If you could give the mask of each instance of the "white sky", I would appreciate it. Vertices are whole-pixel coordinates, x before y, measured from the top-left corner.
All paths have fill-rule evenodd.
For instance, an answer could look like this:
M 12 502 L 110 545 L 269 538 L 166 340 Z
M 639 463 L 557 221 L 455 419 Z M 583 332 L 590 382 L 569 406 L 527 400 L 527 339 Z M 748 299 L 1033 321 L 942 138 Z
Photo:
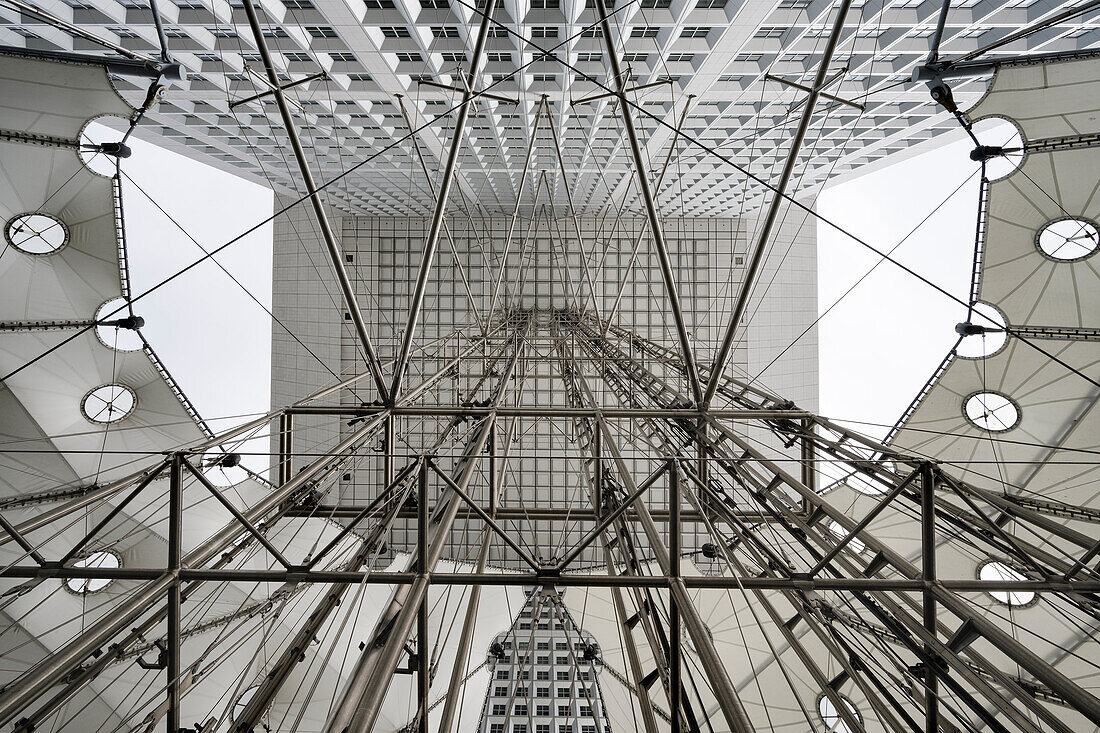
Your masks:
M 135 304 L 134 311 L 146 319 L 143 333 L 198 411 L 215 431 L 241 420 L 220 421 L 216 418 L 268 411 L 270 399 L 271 321 L 267 313 L 210 259 Z M 271 190 L 132 137 L 133 154 L 123 165 L 123 189 L 132 294 L 139 294 L 203 256 L 202 248 L 211 251 L 272 214 L 273 196 Z M 236 243 L 214 258 L 266 307 L 271 308 L 272 276 L 272 232 L 270 224 Z M 187 232 L 185 234 L 136 187 L 148 193 Z
M 955 324 L 966 319 L 966 308 L 887 261 L 876 266 L 882 258 L 821 221 L 818 225 L 819 312 L 821 414 L 850 422 L 861 431 L 881 438 L 900 416 L 956 342 Z M 904 241 L 891 256 L 965 302 L 969 299 L 977 216 L 979 165 L 968 158 L 973 143 L 960 132 L 933 150 L 827 188 L 818 198 L 818 212 L 885 253 Z M 870 271 L 866 278 L 845 296 L 845 292 Z M 826 313 L 839 298 L 839 305 Z
M 822 222 L 818 226 L 821 413 L 838 419 L 854 421 L 863 432 L 883 436 L 955 343 L 954 325 L 966 314 L 961 306 L 886 261 L 872 270 L 879 257 Z M 892 256 L 964 300 L 968 298 L 976 220 L 977 166 L 967 156 L 972 144 L 961 135 L 933 150 L 828 188 L 818 198 L 818 212 L 882 250 L 889 250 L 920 225 Z M 270 404 L 270 317 L 212 262 L 207 262 L 144 299 L 134 310 L 146 318 L 145 334 L 200 413 L 218 428 L 221 418 L 268 411 Z M 136 139 L 125 167 L 126 173 L 209 251 L 271 214 L 274 198 L 268 189 Z M 203 252 L 128 182 L 124 181 L 133 292 L 138 293 L 198 258 Z M 269 309 L 271 302 L 271 225 L 233 245 L 215 258 Z M 845 296 L 844 292 L 869 271 L 870 275 Z

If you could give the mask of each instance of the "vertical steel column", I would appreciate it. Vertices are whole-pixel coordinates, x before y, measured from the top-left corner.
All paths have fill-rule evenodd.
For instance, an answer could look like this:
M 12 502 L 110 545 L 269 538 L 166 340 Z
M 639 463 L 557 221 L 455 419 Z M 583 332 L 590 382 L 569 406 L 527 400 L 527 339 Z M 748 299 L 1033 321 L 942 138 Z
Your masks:
M 705 448 L 709 441 L 708 432 L 708 425 L 705 419 L 701 418 L 697 423 L 697 431 L 698 475 L 704 486 L 709 486 L 710 476 L 710 468 L 707 453 Z M 704 510 L 709 502 L 705 501 L 701 504 Z
M 393 415 L 390 414 L 386 416 L 384 427 L 383 442 L 384 453 L 383 462 L 383 481 L 385 486 L 388 487 L 394 482 L 394 475 L 395 419 Z
M 168 548 L 168 567 L 173 576 L 173 582 L 167 592 L 167 653 L 166 668 L 168 706 L 166 718 L 166 730 L 170 733 L 179 733 L 181 726 L 180 695 L 181 613 L 181 587 L 178 574 L 182 564 L 182 488 L 184 456 L 180 453 L 174 453 L 171 458 L 170 470 Z
M 593 476 L 594 506 L 595 516 L 597 523 L 602 521 L 603 499 L 603 457 L 601 432 L 598 429 L 593 432 L 593 447 L 594 465 Z
M 935 501 L 934 497 L 935 473 L 931 462 L 925 462 L 920 466 L 922 561 L 922 579 L 925 585 L 922 595 L 924 628 L 934 636 L 937 630 L 936 601 L 931 589 L 932 584 L 936 582 L 936 562 Z M 925 729 L 926 733 L 937 733 L 939 726 L 938 671 L 936 663 L 929 663 L 925 672 L 925 710 L 926 716 Z M 926 645 L 926 653 L 931 661 L 938 658 L 931 647 Z
M 497 429 L 494 421 L 488 440 L 488 464 L 489 468 L 488 473 L 490 515 L 495 517 L 499 502 L 499 486 L 497 474 Z
M 682 311 L 674 275 L 659 215 L 646 172 L 647 168 L 625 91 L 623 72 L 612 37 L 611 26 L 605 0 L 595 0 L 596 10 L 599 15 L 604 44 L 608 53 L 616 94 L 619 99 L 621 112 L 635 166 L 639 188 L 644 202 L 654 243 L 657 248 L 664 283 L 683 354 L 686 375 L 696 402 L 703 403 L 703 396 L 698 371 Z
M 277 477 L 277 485 L 281 486 L 290 480 L 293 474 L 293 415 L 284 412 L 279 415 L 278 423 L 279 439 L 279 451 Z
M 470 588 L 470 596 L 467 606 L 465 620 L 460 638 L 440 723 L 436 733 L 450 733 L 458 705 L 458 692 L 465 678 L 468 655 L 476 625 L 476 619 L 482 586 L 473 584 Z M 484 573 L 492 540 L 492 532 L 486 528 L 478 556 L 477 573 Z
M 717 356 L 711 368 L 703 406 L 709 405 L 719 385 L 732 349 L 734 338 L 747 305 L 766 251 L 766 246 L 785 196 L 787 187 L 796 166 L 802 145 L 814 113 L 818 97 L 827 75 L 828 69 L 842 32 L 851 0 L 840 0 L 834 25 L 823 53 L 812 88 L 806 99 L 806 105 L 792 141 L 788 156 L 758 234 L 756 244 Z
M 387 394 L 380 363 L 372 344 L 350 280 L 345 267 L 343 253 L 329 222 L 312 175 L 276 70 L 274 65 L 252 0 L 243 0 L 243 5 L 276 102 L 294 154 L 295 159 L 308 194 L 347 308 L 352 319 L 356 332 L 365 352 L 365 359 L 382 397 Z
M 418 607 L 417 622 L 417 687 L 419 704 L 418 721 L 418 733 L 428 733 L 429 680 L 428 611 L 429 593 L 424 593 Z M 429 457 L 423 456 L 421 462 L 418 490 L 418 536 L 417 540 L 418 574 L 427 580 L 429 571 L 428 562 L 428 503 L 427 499 L 428 487 Z
M 802 431 L 807 434 L 800 439 L 801 477 L 802 483 L 809 489 L 816 492 L 815 447 L 811 434 L 814 424 L 812 418 L 803 418 L 802 423 Z
M 670 597 L 670 671 L 670 711 L 673 721 L 673 733 L 680 733 L 682 728 L 681 709 L 682 686 L 681 677 L 681 636 L 679 607 L 677 601 Z M 669 501 L 669 575 L 673 578 L 680 578 L 681 541 L 680 522 L 680 488 L 679 471 L 675 459 L 669 459 L 668 479 Z
M 420 268 L 412 297 L 404 334 L 398 354 L 388 396 L 391 403 L 397 400 L 408 361 L 433 262 L 435 258 L 449 194 L 469 112 L 472 92 L 476 85 L 476 77 L 483 57 L 492 16 L 496 6 L 496 0 L 487 0 L 487 4 L 481 21 L 471 59 L 465 89 L 456 115 L 453 136 L 441 176 L 431 224 L 420 264 Z

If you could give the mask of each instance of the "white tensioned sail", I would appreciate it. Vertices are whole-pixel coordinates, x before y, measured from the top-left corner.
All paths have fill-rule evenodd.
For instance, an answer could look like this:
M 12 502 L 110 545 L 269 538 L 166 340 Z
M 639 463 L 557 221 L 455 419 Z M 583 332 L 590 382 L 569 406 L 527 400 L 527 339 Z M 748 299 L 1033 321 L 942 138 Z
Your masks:
M 116 92 L 103 65 L 53 61 L 0 53 L 0 221 L 6 236 L 0 258 L 0 376 L 7 375 L 0 387 L 0 515 L 17 528 L 74 505 L 90 492 L 96 501 L 23 533 L 48 562 L 60 559 L 125 500 L 135 483 L 118 481 L 159 463 L 165 452 L 206 443 L 209 434 L 150 348 L 131 331 L 88 327 L 92 320 L 130 316 L 128 307 L 110 315 L 130 294 L 126 272 L 120 187 L 109 157 L 80 146 L 87 124 L 107 114 L 127 119 L 135 112 Z M 196 588 L 183 607 L 184 721 L 228 717 L 247 690 L 265 677 L 274 649 L 283 649 L 327 588 L 319 583 L 291 589 L 259 583 L 210 584 Z M 157 725 L 164 718 L 162 670 L 142 668 L 136 661 L 155 662 L 164 626 L 155 614 L 165 608 L 160 597 L 148 605 L 146 617 L 121 632 L 117 647 L 99 649 L 87 660 L 108 660 L 92 680 L 77 686 L 71 699 L 54 704 L 55 686 L 17 714 L 35 724 L 65 730 L 108 730 Z M 109 617 L 145 585 L 142 581 L 116 580 L 88 585 L 56 579 L 25 580 L 8 576 L 0 583 L 0 689 L 7 689 L 89 627 Z M 165 566 L 168 480 L 166 471 L 127 505 L 69 561 L 96 563 L 107 552 L 122 569 Z M 187 553 L 233 521 L 231 515 L 185 473 L 183 551 Z M 321 517 L 285 519 L 270 535 L 290 557 L 304 557 L 335 538 L 340 526 Z M 208 467 L 205 474 L 223 489 L 223 497 L 242 511 L 261 502 L 270 489 L 241 470 Z M 380 585 L 355 615 L 361 625 L 333 625 L 318 634 L 318 644 L 349 646 L 368 633 L 391 589 Z M 268 567 L 240 524 L 240 538 L 232 547 L 235 567 Z M 320 568 L 340 568 L 359 545 L 354 536 L 340 540 Z M 0 530 L 0 568 L 32 560 Z M 318 662 L 327 689 L 340 686 L 340 655 Z M 275 704 L 271 715 L 283 715 L 295 699 L 294 715 L 311 700 L 308 687 Z M 327 697 L 320 694 L 302 723 L 313 730 L 322 725 Z M 406 706 L 395 703 L 386 714 L 394 729 L 407 720 Z M 215 660 L 199 665 L 211 644 L 220 644 Z M 504 609 L 503 590 L 488 601 Z M 116 338 L 127 340 L 129 350 L 113 348 Z M 449 669 L 454 659 L 443 655 L 441 663 Z M 433 589 L 436 602 L 446 591 Z M 140 316 L 143 300 L 132 306 Z
M 0 394 L 6 414 L 25 418 L 5 422 L 3 440 L 38 441 L 64 458 L 56 473 L 46 475 L 20 467 L 12 473 L 0 471 L 4 493 L 18 495 L 84 481 L 101 483 L 133 472 L 146 453 L 173 447 L 204 437 L 192 410 L 168 381 L 151 351 L 146 354 L 132 332 L 91 328 L 27 368 L 11 374 L 85 326 L 122 305 L 128 293 L 118 180 L 101 172 L 112 170 L 112 158 L 81 146 L 87 125 L 99 117 L 129 118 L 135 110 L 116 93 L 103 66 L 2 55 L 0 59 L 0 223 L 3 227 L 4 246 L 0 267 L 0 374 L 9 375 Z M 116 338 L 131 341 L 131 351 L 115 349 Z M 23 464 L 18 454 L 5 454 L 4 463 Z M 131 314 L 125 308 L 109 318 L 122 318 Z M 38 454 L 26 454 L 36 464 Z
M 1095 409 L 1100 378 L 1100 261 L 1097 256 L 1100 198 L 1100 57 L 1065 61 L 1001 64 L 986 96 L 967 114 L 972 121 L 997 116 L 1013 121 L 1022 135 L 1025 155 L 1019 169 L 987 185 L 977 248 L 973 298 L 979 304 L 968 320 L 979 326 L 996 326 L 983 313 L 1003 318 L 1014 335 L 995 333 L 965 336 L 895 430 L 893 444 L 944 461 L 967 481 L 1028 500 L 1060 502 L 1077 506 L 1096 507 L 1100 472 L 1093 452 L 1100 447 L 1100 411 Z
M 19 527 L 99 486 L 157 464 L 164 451 L 203 442 L 208 436 L 197 416 L 151 350 L 133 331 L 88 326 L 96 318 L 118 319 L 130 315 L 128 308 L 108 315 L 129 297 L 118 180 L 102 173 L 111 159 L 80 146 L 88 122 L 109 114 L 128 119 L 135 110 L 116 93 L 103 66 L 0 54 L 0 224 L 3 228 L 0 256 L 0 375 L 6 375 L 0 389 L 0 510 L 8 522 Z M 6 685 L 68 642 L 74 634 L 105 616 L 141 583 L 123 580 L 83 588 L 96 592 L 95 597 L 66 592 L 63 580 L 31 582 L 5 578 L 0 623 L 6 643 L 0 685 Z M 163 564 L 166 544 L 165 480 L 163 475 L 120 512 L 76 557 L 92 562 L 110 552 L 124 568 Z M 151 685 L 156 675 L 133 664 L 133 653 L 78 694 L 63 710 L 63 719 L 82 715 L 81 730 L 137 723 L 130 715 L 140 707 L 126 697 Z M 129 489 L 99 500 L 71 516 L 25 534 L 47 560 L 57 561 L 122 500 Z M 225 524 L 229 515 L 195 493 L 184 500 L 189 504 L 185 550 Z M 236 610 L 247 598 L 248 588 L 227 590 L 186 619 Z M 251 505 L 268 491 L 248 478 L 225 493 L 238 506 Z M 225 679 L 193 690 L 197 708 L 208 711 L 226 691 Z M 26 554 L 3 534 L 0 561 L 3 566 L 27 560 Z

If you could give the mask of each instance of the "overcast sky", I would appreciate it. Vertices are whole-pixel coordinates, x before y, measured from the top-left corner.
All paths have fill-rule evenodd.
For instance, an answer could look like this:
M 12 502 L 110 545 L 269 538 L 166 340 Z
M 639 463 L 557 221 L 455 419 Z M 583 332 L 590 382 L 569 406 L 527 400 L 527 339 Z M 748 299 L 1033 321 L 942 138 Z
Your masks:
M 818 222 L 821 414 L 858 422 L 862 432 L 881 437 L 902 414 L 957 341 L 954 325 L 966 319 L 967 308 L 897 267 L 877 255 L 825 223 Z M 969 299 L 977 221 L 980 165 L 968 159 L 973 143 L 960 131 L 931 150 L 827 188 L 818 199 L 817 210 L 826 218 L 884 252 L 897 248 L 890 256 L 966 303 Z M 990 120 L 975 127 L 978 138 L 985 144 L 1010 144 L 1015 129 L 1002 121 Z M 988 170 L 991 178 L 1008 173 L 1012 165 L 994 161 Z
M 216 419 L 269 410 L 270 397 L 271 320 L 264 308 L 270 308 L 272 284 L 271 229 L 270 224 L 229 247 L 225 251 L 141 300 L 134 311 L 146 319 L 144 334 L 182 389 L 215 430 L 242 421 Z M 125 161 L 123 183 L 126 230 L 132 290 L 136 296 L 196 260 L 262 220 L 272 213 L 273 195 L 269 189 L 137 139 L 132 139 L 133 155 Z M 150 198 L 165 210 L 159 211 Z
M 818 224 L 821 412 L 827 416 L 859 422 L 863 431 L 881 436 L 906 407 L 955 342 L 954 325 L 966 314 L 960 305 L 889 263 L 875 265 L 879 257 L 823 222 Z M 269 226 L 231 246 L 216 259 L 241 285 L 213 263 L 206 263 L 147 298 L 136 310 L 147 319 L 145 334 L 202 415 L 211 419 L 269 410 L 271 318 L 240 286 L 269 308 L 271 297 L 271 230 Z M 972 144 L 961 136 L 933 150 L 828 188 L 819 197 L 818 210 L 827 218 L 885 251 L 903 242 L 892 255 L 961 299 L 968 297 L 976 218 L 977 167 L 967 156 Z M 273 202 L 271 190 L 135 139 L 133 156 L 126 163 L 126 206 L 132 281 L 137 294 L 199 257 L 203 251 L 135 188 L 142 187 L 207 250 L 217 247 L 271 213 Z

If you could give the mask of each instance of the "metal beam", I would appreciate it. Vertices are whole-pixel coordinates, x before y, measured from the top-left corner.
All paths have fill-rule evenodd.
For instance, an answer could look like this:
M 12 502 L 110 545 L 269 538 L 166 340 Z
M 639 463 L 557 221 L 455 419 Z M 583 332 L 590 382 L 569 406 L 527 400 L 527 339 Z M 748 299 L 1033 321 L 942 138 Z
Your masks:
M 640 250 L 644 238 L 648 219 L 641 224 L 632 250 L 630 258 L 626 265 L 624 274 L 611 309 L 605 320 L 602 330 L 602 337 L 607 338 L 612 322 L 620 304 L 629 280 L 627 276 L 633 267 Z M 672 159 L 675 153 L 682 129 L 687 117 L 694 95 L 688 95 L 682 113 L 676 126 L 670 146 L 654 188 L 659 192 Z
M 558 507 L 536 506 L 502 506 L 498 505 L 494 512 L 491 506 L 486 511 L 498 521 L 551 520 L 574 522 L 600 522 L 607 512 L 603 509 L 563 506 Z M 287 517 L 304 517 L 323 516 L 335 519 L 347 519 L 365 515 L 370 505 L 357 504 L 353 505 L 319 504 L 294 507 L 285 512 Z M 735 513 L 742 520 L 752 523 L 768 523 L 772 516 L 760 511 L 742 510 Z M 670 510 L 654 507 L 650 509 L 651 518 L 658 523 L 669 522 Z M 690 509 L 682 509 L 681 522 L 702 522 L 704 515 Z M 468 519 L 478 516 L 472 508 L 462 507 L 458 514 L 458 519 Z M 397 516 L 401 519 L 415 519 L 415 509 L 404 507 Z M 636 513 L 629 507 L 623 515 L 628 520 L 636 519 Z
M 670 599 L 669 610 L 669 641 L 670 645 L 669 670 L 670 711 L 673 719 L 674 733 L 680 733 L 683 720 L 681 711 L 682 705 L 681 632 L 680 609 L 676 599 Z M 681 542 L 680 511 L 681 496 L 679 471 L 674 458 L 665 463 L 668 468 L 670 514 L 671 518 L 667 528 L 669 539 L 669 579 L 680 578 Z
M 926 463 L 919 468 L 921 500 L 921 516 L 922 579 L 926 584 L 926 588 L 922 591 L 923 621 L 925 629 L 934 636 L 937 632 L 936 601 L 930 587 L 937 580 L 936 565 L 935 496 L 935 473 L 931 463 Z M 940 724 L 939 707 L 939 672 L 934 665 L 927 665 L 925 672 L 925 733 L 938 733 Z M 933 653 L 930 647 L 926 647 L 926 653 L 932 658 Z
M 820 61 L 812 89 L 807 96 L 805 107 L 792 140 L 788 155 L 778 181 L 773 188 L 773 195 L 758 234 L 755 248 L 746 271 L 739 293 L 717 356 L 711 368 L 705 396 L 701 401 L 704 406 L 709 406 L 717 389 L 731 353 L 734 340 L 765 255 L 768 243 L 781 206 L 786 199 L 786 190 L 798 161 L 802 145 L 805 138 L 834 53 L 840 39 L 851 0 L 840 0 L 834 24 Z
M 483 509 L 467 494 L 465 490 L 444 473 L 438 469 L 431 460 L 427 458 L 427 463 L 452 491 L 466 504 L 473 510 L 476 515 L 514 551 L 518 554 L 525 563 L 536 572 L 540 571 L 540 566 L 530 553 L 521 546 Z
M 670 592 L 670 602 L 677 604 L 684 624 L 695 646 L 699 660 L 708 677 L 714 694 L 733 733 L 751 733 L 755 730 L 742 703 L 714 646 L 713 640 L 694 606 L 682 577 L 668 577 L 668 585 Z M 637 502 L 639 519 L 658 565 L 667 577 L 670 570 L 669 552 L 644 503 Z M 597 429 L 603 433 L 603 444 L 616 466 L 618 476 L 626 491 L 633 493 L 637 490 L 629 470 L 619 450 L 613 434 L 597 408 L 596 419 Z M 587 400 L 593 407 L 597 403 L 581 372 L 575 369 L 575 377 Z M 604 0 L 596 0 L 603 14 Z
M 483 336 L 488 336 L 486 326 L 482 320 L 463 265 L 455 244 L 448 222 L 443 218 L 443 227 L 458 273 L 465 289 L 473 316 Z M 419 142 L 418 137 L 409 117 L 403 101 L 403 95 L 397 95 L 399 110 L 408 129 L 412 144 L 430 192 L 433 196 L 437 193 L 435 184 L 427 166 Z
M 474 87 L 484 54 L 492 15 L 496 6 L 496 0 L 487 0 L 487 5 L 482 18 L 473 50 L 465 88 L 456 113 L 453 135 L 441 175 L 432 219 L 421 260 L 418 275 L 410 301 L 410 308 L 387 399 L 392 404 L 397 400 L 408 361 L 431 271 L 434 261 L 458 155 L 461 149 L 472 96 L 470 89 Z
M 1100 724 L 1100 701 L 1015 639 L 975 612 L 971 606 L 953 593 L 947 581 L 939 581 L 930 587 L 938 603 L 964 621 L 968 619 L 986 640 L 1061 696 L 1084 715 L 1095 723 Z M 760 466 L 778 478 L 780 482 L 851 533 L 855 527 L 855 522 L 792 477 L 779 466 L 765 457 L 753 446 L 720 423 L 714 423 L 726 436 L 730 443 L 755 456 Z M 904 576 L 916 579 L 920 577 L 920 572 L 904 558 L 870 534 L 864 534 L 861 538 L 869 547 L 877 551 Z M 933 636 L 929 635 L 922 624 L 911 630 L 940 654 L 944 646 Z
M 459 503 L 453 496 L 445 495 L 432 520 L 435 535 L 429 544 L 421 546 L 422 551 L 411 560 L 425 570 L 417 574 L 412 584 L 397 587 L 387 607 L 380 616 L 373 632 L 324 728 L 327 733 L 342 733 L 349 731 L 370 730 L 374 724 L 394 670 L 408 638 L 420 604 L 427 592 L 433 569 L 441 556 L 457 514 Z M 490 414 L 484 421 L 468 445 L 460 464 L 460 474 L 456 484 L 465 489 L 473 476 L 496 418 Z M 493 405 L 497 405 L 503 397 L 521 352 L 518 342 L 493 398 Z M 491 14 L 495 0 L 489 0 L 489 10 L 486 17 Z M 480 388 L 487 377 L 482 377 L 474 391 Z M 417 501 L 426 502 L 428 497 L 421 495 Z
M 1013 42 L 1043 29 L 1085 13 L 1100 6 L 1100 0 L 1090 0 L 1071 7 L 1063 11 L 1039 20 L 1032 24 L 1019 29 L 1000 38 L 954 59 L 938 61 L 936 65 L 949 69 L 953 66 L 973 60 L 995 49 Z
M 318 637 L 324 624 L 339 605 L 346 592 L 358 584 L 350 582 L 333 584 L 308 616 L 306 621 L 288 642 L 278 659 L 267 670 L 263 680 L 252 695 L 244 709 L 234 714 L 233 722 L 236 731 L 252 731 L 296 666 L 305 660 L 305 653 L 314 639 Z M 396 516 L 396 509 L 402 505 L 405 493 L 399 501 L 394 501 L 386 516 L 382 517 L 360 543 L 358 551 L 348 565 L 354 569 L 360 568 L 368 563 L 390 529 Z
M 57 650 L 41 663 L 18 677 L 0 695 L 0 725 L 4 725 L 63 677 L 72 671 L 166 596 L 170 587 L 179 579 L 188 579 L 185 572 L 162 569 L 145 577 L 150 582 L 132 593 L 109 614 L 87 627 L 76 638 Z M 296 475 L 290 482 L 269 493 L 244 514 L 250 521 L 255 521 L 269 514 L 334 463 L 339 463 L 339 459 L 326 456 L 319 459 Z M 234 520 L 183 557 L 181 561 L 183 567 L 200 567 L 215 558 L 238 539 L 241 532 L 240 525 Z M 366 422 L 338 445 L 335 452 L 340 454 L 356 446 L 381 425 L 384 416 L 376 416 Z
M 696 402 L 704 403 L 698 371 L 682 310 L 671 262 L 655 200 L 646 173 L 647 167 L 629 105 L 626 98 L 622 70 L 616 46 L 612 40 L 610 19 L 605 0 L 595 0 L 605 47 L 609 57 L 616 93 L 620 100 L 620 110 L 630 146 L 639 187 L 645 206 L 654 243 L 658 251 L 658 257 L 667 296 L 683 354 L 686 375 Z
M 96 35 L 81 27 L 68 22 L 40 8 L 20 0 L 0 0 L 4 4 L 8 5 L 21 13 L 38 19 L 76 37 L 81 38 L 110 50 L 114 51 L 129 60 L 139 62 L 145 69 L 156 70 L 169 65 L 158 59 L 134 51 Z M 112 59 L 102 59 L 95 59 L 101 64 L 112 61 Z
M 372 343 L 350 279 L 345 268 L 343 253 L 330 224 L 316 186 L 289 107 L 283 91 L 252 0 L 242 0 L 255 43 L 262 60 L 304 185 L 309 198 L 339 286 L 359 340 L 365 351 L 365 359 L 381 395 L 385 397 L 387 393 L 380 364 Z
M 681 581 L 687 588 L 734 589 L 741 587 L 774 590 L 789 588 L 804 591 L 896 592 L 900 593 L 919 592 L 925 587 L 922 580 L 857 576 L 822 578 L 770 578 L 750 576 L 684 576 Z M 338 583 L 364 583 L 386 585 L 406 585 L 416 582 L 415 574 L 401 571 L 387 572 L 367 572 L 327 570 L 301 571 L 191 567 L 185 564 L 178 574 L 185 581 L 333 584 Z M 593 575 L 586 573 L 555 575 L 528 573 L 436 573 L 431 574 L 430 584 L 444 586 L 511 586 L 538 585 L 550 582 L 566 587 L 668 588 L 669 580 L 662 576 Z M 1100 581 L 1013 580 L 941 579 L 935 586 L 956 593 L 1095 593 L 1100 592 Z M 108 568 L 15 565 L 5 570 L 5 578 L 67 578 L 150 581 L 160 579 L 165 569 L 152 567 Z
M 183 467 L 185 463 L 184 456 L 178 452 L 171 456 L 170 470 L 168 549 L 168 571 L 173 577 L 167 593 L 167 656 L 165 668 L 166 680 L 166 693 L 168 704 L 166 719 L 166 733 L 178 733 L 181 728 L 180 681 L 181 661 L 181 583 L 178 575 L 182 561 Z
M 562 186 L 565 193 L 580 255 L 581 266 L 587 283 L 594 314 L 599 323 L 601 319 L 595 285 L 588 263 L 588 254 L 585 249 L 577 211 L 575 206 L 571 187 L 566 176 L 566 169 L 563 155 L 552 114 L 547 114 L 548 127 L 554 145 L 560 172 Z M 565 256 L 565 266 L 568 271 L 568 258 Z
M 665 463 L 653 472 L 639 485 L 636 490 L 623 500 L 615 510 L 603 516 L 597 527 L 578 542 L 571 550 L 558 564 L 558 571 L 564 571 L 597 537 L 601 537 L 606 528 L 616 521 L 641 500 L 642 496 L 668 469 L 669 464 Z M 679 520 L 678 512 L 672 511 L 670 525 Z
M 287 414 L 349 416 L 370 416 L 386 411 L 395 416 L 428 417 L 484 417 L 492 412 L 500 417 L 563 418 L 594 418 L 598 410 L 591 407 L 517 406 L 501 406 L 495 409 L 471 406 L 398 405 L 390 408 L 375 406 L 337 405 L 305 405 L 286 409 Z M 796 409 L 719 409 L 703 411 L 695 408 L 606 408 L 598 411 L 604 418 L 609 420 L 647 418 L 684 419 L 698 419 L 702 416 L 719 420 L 744 420 L 797 419 L 812 417 L 812 413 Z
M 450 680 L 437 733 L 451 733 L 452 728 L 458 705 L 458 690 L 464 681 L 470 648 L 475 630 L 481 590 L 480 584 L 470 587 L 470 594 Z M 487 562 L 492 539 L 492 532 L 485 530 L 477 561 L 477 573 L 484 573 Z
M 522 201 L 522 194 L 534 149 L 540 119 L 545 107 L 545 97 L 541 97 L 536 107 L 528 145 L 516 192 L 516 199 L 504 243 L 504 250 L 501 256 L 501 263 L 496 277 L 493 283 L 493 288 L 487 320 L 490 325 L 493 319 L 500 287 L 503 281 L 512 240 Z M 483 23 L 489 17 L 487 12 L 483 19 Z

